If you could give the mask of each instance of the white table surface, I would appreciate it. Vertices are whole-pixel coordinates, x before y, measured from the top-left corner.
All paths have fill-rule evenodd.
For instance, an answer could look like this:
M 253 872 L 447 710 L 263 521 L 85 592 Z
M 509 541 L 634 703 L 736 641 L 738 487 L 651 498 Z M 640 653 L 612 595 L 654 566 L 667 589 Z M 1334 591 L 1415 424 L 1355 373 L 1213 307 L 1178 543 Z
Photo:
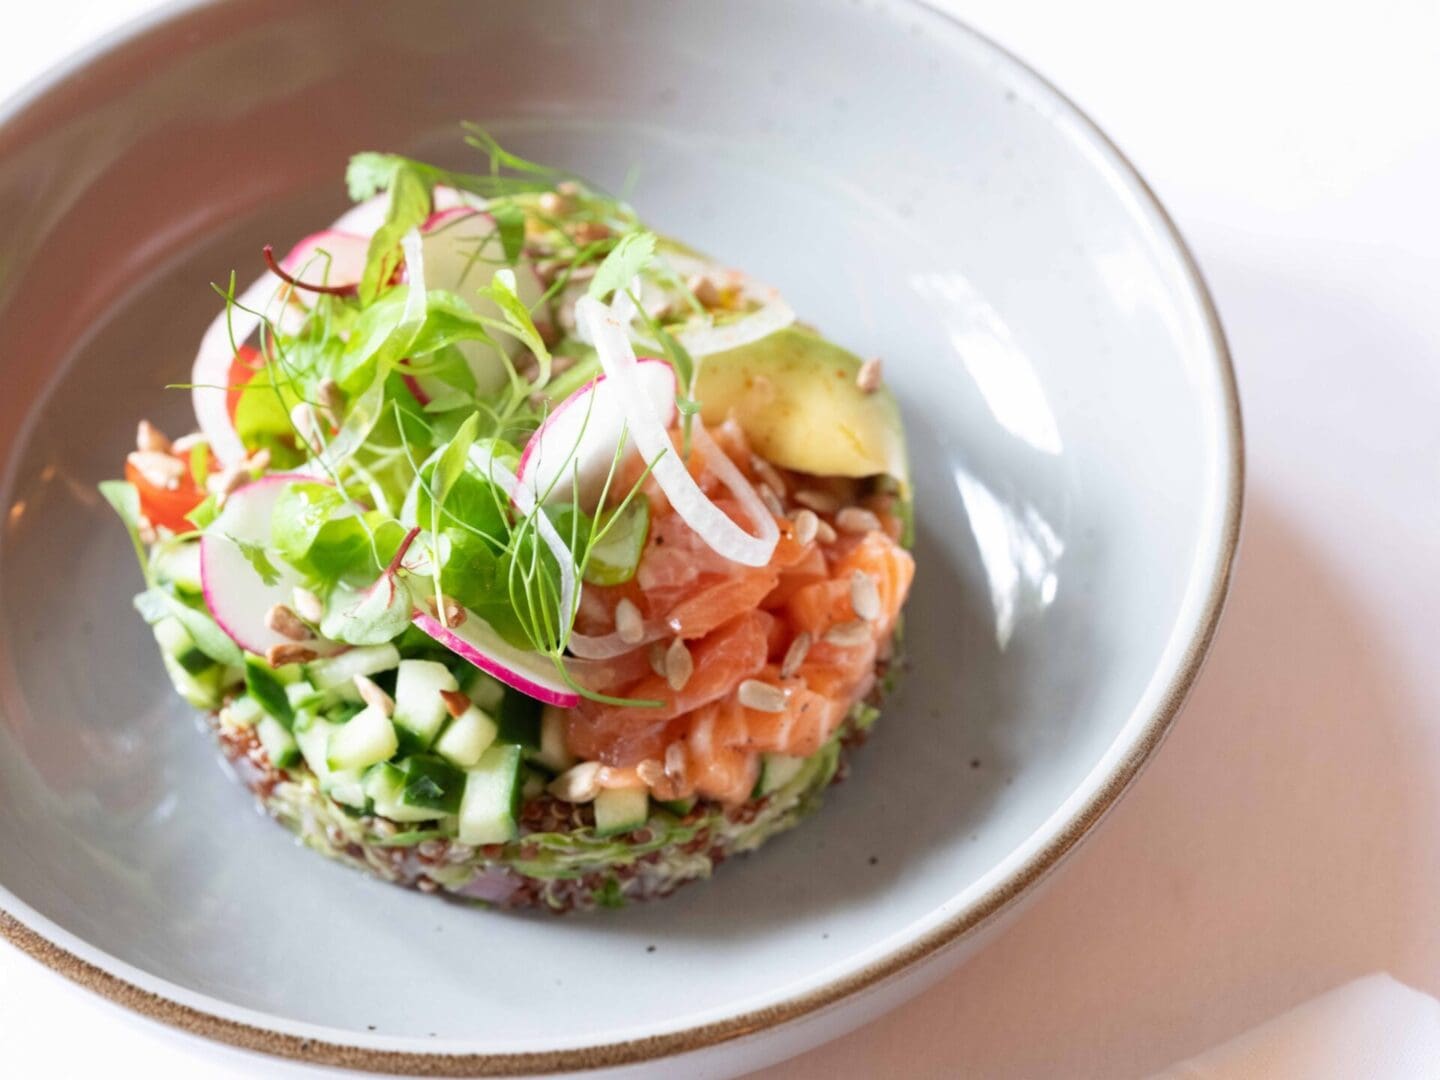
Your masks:
M 1188 234 L 1213 287 L 1235 352 L 1246 416 L 1250 479 L 1242 556 L 1228 610 L 1208 666 L 1176 731 L 1121 807 L 1010 931 L 965 967 L 900 1011 L 764 1075 L 797 1079 L 872 1076 L 1135 1077 L 1237 1032 L 1339 981 L 1376 969 L 1440 994 L 1440 396 L 1440 3 L 1402 0 L 1364 6 L 1327 0 L 1229 0 L 1157 4 L 1141 0 L 955 0 L 956 11 L 1030 61 L 1084 107 L 1134 159 Z M 175 1034 L 91 996 L 0 942 L 0 1039 L 6 1076 L 320 1076 Z M 0 94 L 131 15 L 156 6 L 153 0 L 56 0 L 6 7 L 0 26 Z

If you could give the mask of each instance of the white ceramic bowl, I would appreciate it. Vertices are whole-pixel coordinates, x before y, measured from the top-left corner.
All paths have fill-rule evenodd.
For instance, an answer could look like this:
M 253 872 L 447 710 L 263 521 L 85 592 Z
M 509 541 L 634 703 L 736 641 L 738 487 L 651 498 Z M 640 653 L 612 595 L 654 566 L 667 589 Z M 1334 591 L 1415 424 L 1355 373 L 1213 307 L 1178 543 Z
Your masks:
M 6 107 L 0 129 L 0 326 L 4 371 L 0 432 L 5 521 L 0 550 L 0 903 L 0 929 L 43 960 L 136 1009 L 216 1038 L 302 1059 L 408 1072 L 502 1073 L 607 1066 L 667 1075 L 722 1075 L 791 1054 L 904 999 L 956 962 L 1095 825 L 1164 736 L 1214 630 L 1235 546 L 1242 483 L 1239 411 L 1222 335 L 1197 271 L 1164 213 L 1114 147 L 1046 83 L 975 33 L 916 3 L 732 3 L 255 3 L 181 6 L 96 48 Z M 459 158 L 454 121 L 477 119 L 518 150 L 619 185 L 634 166 L 634 200 L 654 223 L 783 288 L 802 314 L 863 354 L 881 354 L 907 414 L 919 494 L 919 572 L 910 615 L 913 670 L 853 771 L 814 820 L 664 903 L 566 920 L 485 913 L 396 889 L 322 860 L 261 819 L 167 686 L 151 642 L 127 602 L 140 583 L 123 533 L 94 494 L 95 481 L 116 473 L 139 415 L 183 429 L 189 396 L 161 386 L 185 379 L 195 340 L 216 306 L 205 282 L 256 272 L 260 244 L 294 238 L 341 209 L 343 160 L 355 149 L 395 148 Z

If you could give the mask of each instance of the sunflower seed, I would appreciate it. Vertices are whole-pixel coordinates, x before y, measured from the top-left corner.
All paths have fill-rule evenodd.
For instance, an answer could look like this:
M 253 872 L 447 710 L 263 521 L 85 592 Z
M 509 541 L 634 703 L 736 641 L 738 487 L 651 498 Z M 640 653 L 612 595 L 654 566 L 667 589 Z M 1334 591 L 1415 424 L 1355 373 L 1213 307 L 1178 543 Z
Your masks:
M 178 489 L 187 469 L 186 463 L 180 459 L 158 451 L 148 450 L 130 452 L 126 460 L 150 486 L 168 490 Z
M 806 545 L 816 539 L 820 522 L 814 511 L 803 507 L 794 517 L 793 522 L 795 538 L 798 543 Z
M 835 519 L 835 527 L 842 532 L 857 534 L 880 530 L 881 525 L 878 518 L 872 511 L 859 507 L 850 506 L 843 509 L 838 512 Z
M 172 451 L 171 441 L 165 436 L 163 432 L 148 421 L 143 419 L 138 423 L 136 442 L 137 450 L 143 452 L 157 452 L 167 454 Z
M 654 788 L 665 779 L 665 771 L 660 762 L 653 759 L 647 759 L 640 762 L 636 767 L 636 772 L 639 778 L 649 787 Z
M 648 659 L 652 672 L 662 678 L 667 678 L 666 661 L 666 646 L 658 641 L 651 644 L 648 651 Z
M 719 303 L 720 295 L 713 280 L 708 275 L 694 274 L 687 279 L 686 286 L 700 304 L 705 307 L 713 307 Z
M 823 639 L 826 643 L 843 647 L 856 647 L 864 644 L 871 639 L 871 631 L 869 625 L 862 620 L 857 619 L 837 624 L 831 627 L 825 632 Z
M 446 689 L 438 691 L 444 703 L 445 707 L 452 718 L 457 718 L 463 715 L 471 708 L 473 703 L 463 691 Z
M 615 625 L 621 641 L 627 644 L 638 644 L 645 636 L 643 617 L 637 606 L 628 598 L 621 598 L 615 608 Z
M 878 620 L 883 612 L 877 582 L 873 575 L 861 570 L 855 570 L 852 574 L 850 588 L 850 597 L 853 610 L 859 618 L 871 622 Z
M 453 628 L 462 625 L 467 619 L 467 610 L 457 601 L 451 597 L 442 595 L 438 607 L 434 593 L 426 595 L 425 604 L 433 616 L 441 619 L 445 626 Z
M 267 611 L 264 620 L 266 627 L 293 641 L 305 641 L 311 637 L 310 630 L 293 610 L 282 604 L 275 604 Z
M 379 710 L 388 718 L 393 715 L 395 704 L 393 698 L 368 676 L 356 673 L 353 677 L 353 682 L 362 699 L 366 704 Z
M 822 519 L 818 521 L 817 532 L 817 538 L 821 544 L 833 544 L 837 539 L 837 534 L 833 526 Z
M 683 690 L 693 674 L 694 664 L 692 655 L 682 640 L 676 637 L 665 651 L 665 677 L 670 688 L 677 692 Z
M 273 645 L 267 651 L 266 656 L 267 662 L 273 669 L 295 663 L 306 663 L 317 659 L 318 654 L 314 649 L 298 643 L 289 642 Z
M 600 764 L 592 761 L 580 763 L 559 776 L 548 785 L 547 790 L 557 798 L 567 802 L 577 803 L 592 801 L 600 792 L 599 779 Z
M 834 514 L 839 508 L 839 501 L 829 493 L 808 489 L 795 492 L 794 501 L 818 514 Z
M 612 233 L 610 228 L 602 223 L 596 222 L 582 222 L 574 228 L 572 235 L 575 242 L 581 245 L 586 245 L 599 242 L 610 237 Z
M 774 713 L 784 712 L 788 696 L 783 690 L 768 683 L 754 679 L 748 679 L 741 682 L 738 689 L 737 697 L 741 705 L 759 711 Z
M 792 641 L 784 657 L 780 670 L 781 678 L 791 678 L 796 674 L 803 663 L 812 644 L 812 636 L 807 632 L 802 631 Z
M 557 191 L 555 192 L 546 192 L 539 197 L 538 204 L 542 213 L 552 217 L 568 215 L 576 210 L 576 204 L 574 199 Z
M 785 512 L 784 507 L 779 496 L 768 483 L 762 482 L 757 489 L 761 499 L 770 513 L 778 517 L 783 517 Z
M 870 358 L 861 365 L 856 378 L 856 385 L 863 392 L 867 394 L 872 393 L 880 387 L 882 379 L 882 361 L 878 358 Z
M 320 380 L 317 386 L 317 397 L 321 405 L 326 409 L 338 415 L 343 410 L 345 398 L 343 391 L 335 379 L 327 377 Z
M 664 768 L 666 776 L 675 781 L 683 781 L 687 768 L 687 757 L 684 744 L 680 742 L 674 742 L 667 746 L 664 758 Z
M 752 454 L 751 461 L 752 469 L 759 478 L 773 489 L 778 495 L 783 496 L 787 491 L 787 485 L 783 477 L 777 469 L 767 461 Z
M 304 443 L 318 453 L 323 448 L 318 434 L 315 411 L 312 406 L 304 402 L 300 402 L 292 407 L 289 414 L 291 423 L 299 437 Z
M 323 603 L 315 593 L 302 587 L 296 587 L 292 592 L 293 607 L 296 613 L 307 622 L 313 624 L 319 624 L 323 618 L 324 612 Z

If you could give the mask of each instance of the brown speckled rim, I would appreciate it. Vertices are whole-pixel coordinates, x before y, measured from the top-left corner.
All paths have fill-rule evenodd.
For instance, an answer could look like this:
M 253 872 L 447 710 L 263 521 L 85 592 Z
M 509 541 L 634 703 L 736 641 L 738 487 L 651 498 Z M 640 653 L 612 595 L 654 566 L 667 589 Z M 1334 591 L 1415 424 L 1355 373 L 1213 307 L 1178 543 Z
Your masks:
M 1058 89 L 1001 46 L 925 0 L 909 0 L 991 49 L 1017 73 L 1060 104 L 1074 124 L 1104 151 L 1121 178 L 1138 194 L 1175 250 L 1208 334 L 1219 379 L 1224 438 L 1225 503 L 1219 524 L 1218 553 L 1196 628 L 1157 709 L 1136 732 L 1131 744 L 1104 782 L 1023 865 L 942 923 L 872 964 L 802 995 L 725 1020 L 651 1037 L 554 1051 L 498 1054 L 413 1052 L 376 1049 L 299 1036 L 230 1019 L 147 990 L 67 950 L 11 914 L 0 909 L 0 934 L 28 955 L 79 984 L 119 1004 L 181 1030 L 237 1047 L 318 1065 L 420 1076 L 505 1076 L 567 1072 L 635 1064 L 704 1049 L 800 1020 L 895 978 L 920 961 L 931 958 L 977 931 L 1053 871 L 1114 805 L 1163 741 L 1199 672 L 1216 630 L 1229 586 L 1239 540 L 1244 486 L 1243 436 L 1240 405 L 1230 353 L 1214 303 L 1193 256 L 1170 216 L 1128 159 L 1102 131 Z M 63 79 L 165 21 L 224 0 L 181 0 L 108 36 L 33 83 L 0 107 L 0 123 L 5 123 Z

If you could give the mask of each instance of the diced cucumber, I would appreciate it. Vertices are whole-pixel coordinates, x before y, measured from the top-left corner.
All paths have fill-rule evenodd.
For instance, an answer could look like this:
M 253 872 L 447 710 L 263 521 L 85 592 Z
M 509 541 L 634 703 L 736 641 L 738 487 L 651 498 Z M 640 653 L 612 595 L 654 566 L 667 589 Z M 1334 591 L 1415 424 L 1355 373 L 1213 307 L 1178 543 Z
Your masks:
M 340 730 L 340 726 L 330 724 L 317 718 L 303 728 L 297 724 L 293 730 L 298 745 L 305 762 L 316 776 L 323 790 L 332 772 L 327 762 L 329 741 L 332 734 Z
M 197 708 L 212 709 L 220 705 L 223 670 L 199 648 L 181 622 L 173 616 L 165 616 L 152 625 L 152 632 L 159 646 L 163 665 L 175 689 L 186 702 Z
M 400 732 L 402 743 L 408 750 L 425 750 L 431 746 L 449 713 L 440 691 L 458 691 L 458 683 L 446 666 L 436 661 L 404 660 L 399 664 L 396 682 L 394 721 Z
M 477 668 L 473 668 L 473 674 L 463 688 L 472 701 L 483 710 L 492 715 L 498 711 L 505 695 L 505 687 L 501 682 Z
M 565 733 L 567 710 L 547 705 L 542 710 L 540 724 L 539 748 L 528 755 L 531 761 L 556 774 L 562 773 L 574 765 L 577 759 L 566 747 Z
M 295 737 L 278 721 L 267 714 L 261 714 L 256 725 L 256 734 L 272 765 L 279 769 L 289 769 L 300 761 L 301 757 Z
M 382 763 L 372 767 L 365 775 L 365 793 L 373 803 L 377 814 L 398 823 L 414 823 L 438 819 L 444 816 L 442 811 L 404 805 L 402 799 L 406 778 L 405 770 L 390 763 Z
M 390 758 L 398 750 L 398 741 L 392 722 L 379 707 L 369 706 L 361 711 L 331 734 L 327 747 L 327 764 L 332 770 L 363 769 Z
M 202 587 L 200 564 L 200 545 L 197 540 L 156 547 L 152 555 L 152 569 L 157 582 L 171 584 L 178 589 L 193 595 L 201 595 Z
M 497 716 L 501 741 L 517 744 L 527 749 L 536 750 L 540 749 L 540 735 L 542 706 L 539 701 L 512 689 L 507 689 L 502 700 Z
M 247 657 L 245 664 L 245 680 L 248 693 L 254 698 L 266 713 L 272 716 L 288 728 L 294 728 L 294 711 L 284 685 L 277 676 L 276 672 L 258 658 Z
M 444 760 L 428 755 L 416 755 L 408 760 L 402 799 L 403 805 L 425 808 L 448 814 L 458 814 L 465 784 L 465 774 Z
M 594 804 L 596 837 L 604 837 L 632 831 L 644 825 L 649 815 L 649 792 L 643 788 L 603 789 L 596 798 Z
M 265 714 L 259 704 L 253 697 L 247 693 L 237 696 L 227 707 L 226 712 L 229 722 L 237 726 L 246 727 L 254 726 Z
M 806 758 L 780 754 L 764 754 L 761 758 L 759 775 L 754 794 L 760 796 L 772 793 L 785 786 L 799 774 L 806 762 Z
M 198 648 L 190 634 L 175 616 L 168 616 L 159 620 L 153 625 L 152 632 L 163 653 L 171 658 L 185 671 L 192 675 L 200 675 L 214 666 L 214 661 Z
M 400 662 L 399 652 L 391 642 L 380 645 L 357 647 L 333 657 L 319 659 L 310 663 L 307 671 L 310 680 L 318 690 L 335 689 L 352 683 L 355 675 L 371 676 L 396 667 Z
M 451 720 L 435 743 L 434 751 L 462 769 L 474 766 L 488 747 L 495 741 L 498 731 L 497 723 L 486 713 L 477 706 L 471 705 L 462 715 Z
M 293 708 L 316 703 L 310 699 L 318 699 L 320 694 L 310 682 L 302 678 L 283 686 L 285 694 Z
M 357 809 L 365 809 L 370 804 L 364 789 L 364 774 L 360 769 L 333 771 L 328 782 L 323 789 L 328 796 L 336 802 Z
M 698 801 L 695 795 L 682 799 L 658 802 L 658 805 L 677 817 L 683 818 L 693 810 Z
M 503 844 L 518 835 L 518 819 L 522 752 L 518 746 L 502 744 L 490 747 L 475 766 L 465 774 L 464 794 L 459 813 L 458 835 L 461 842 L 471 845 Z
M 162 652 L 161 656 L 164 667 L 177 693 L 190 705 L 199 709 L 215 709 L 221 703 L 222 669 L 215 666 L 197 674 L 187 671 L 176 659 L 166 652 Z

